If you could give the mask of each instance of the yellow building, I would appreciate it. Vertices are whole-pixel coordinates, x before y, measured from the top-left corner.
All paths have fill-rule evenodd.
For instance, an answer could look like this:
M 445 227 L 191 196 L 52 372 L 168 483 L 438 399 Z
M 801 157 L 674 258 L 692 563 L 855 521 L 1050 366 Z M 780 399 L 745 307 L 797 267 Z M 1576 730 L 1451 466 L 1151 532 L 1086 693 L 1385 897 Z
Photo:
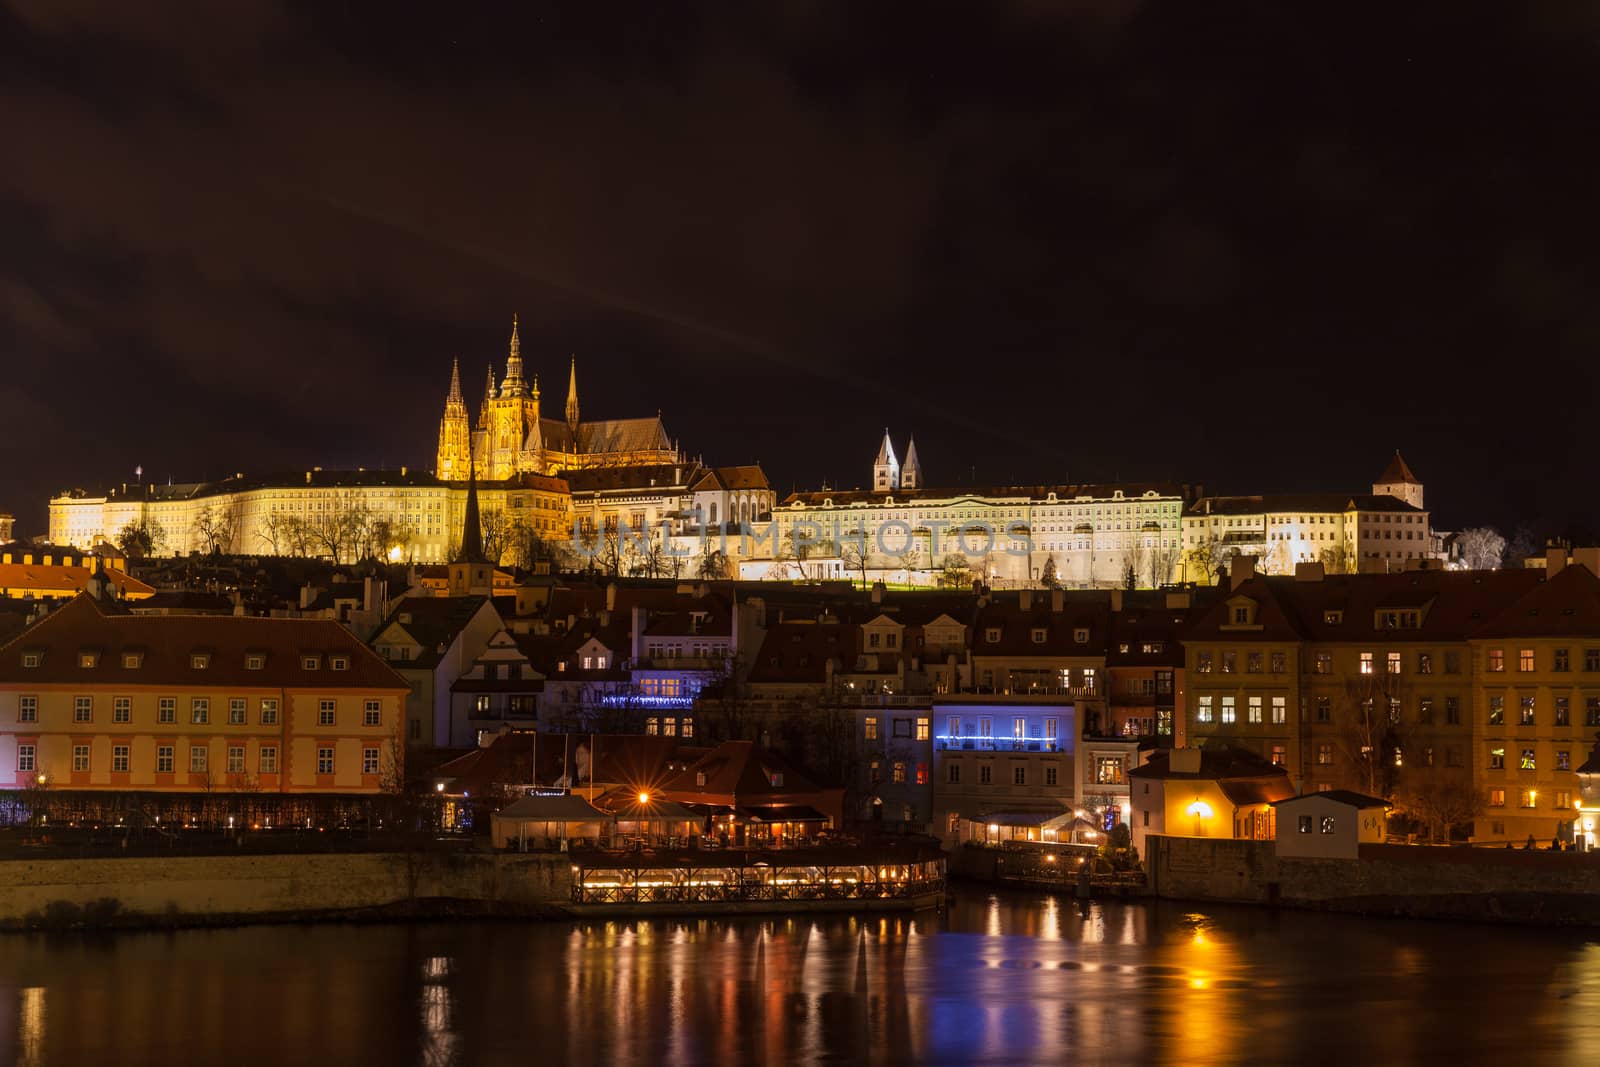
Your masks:
M 155 556 L 211 552 L 330 558 L 342 564 L 375 555 L 397 562 L 443 563 L 449 559 L 465 513 L 467 489 L 411 469 L 336 471 L 315 468 L 298 475 L 255 477 L 238 474 L 215 482 L 168 485 L 123 485 L 99 494 L 73 490 L 50 501 L 50 529 L 53 542 L 86 548 L 116 542 L 125 529 L 139 526 L 151 532 Z M 478 483 L 486 547 L 507 564 L 515 563 L 514 532 L 527 529 L 546 541 L 570 539 L 572 520 L 571 495 L 562 478 L 523 474 L 492 484 Z
M 1147 763 L 1130 771 L 1130 829 L 1134 847 L 1144 854 L 1146 834 L 1272 840 L 1275 834 L 1273 803 L 1296 795 L 1285 771 L 1247 750 L 1216 746 L 1203 749 L 1175 749 L 1156 753 Z
M 123 560 L 118 556 L 78 552 L 53 546 L 38 546 L 11 544 L 0 548 L 0 596 L 43 599 L 62 599 L 76 596 L 85 590 L 92 575 L 101 574 L 111 583 L 113 595 L 126 600 L 143 600 L 154 595 L 154 588 L 126 573 Z
M 563 418 L 542 418 L 538 377 L 525 377 L 517 324 L 514 316 L 504 376 L 497 385 L 493 367 L 488 368 L 485 391 L 475 426 L 470 422 L 460 382 L 459 361 L 454 364 L 438 436 L 436 472 L 443 481 L 465 482 L 475 470 L 477 477 L 493 484 L 525 473 L 546 475 L 584 468 L 680 463 L 681 457 L 658 417 L 581 422 L 574 359 L 569 369 L 569 383 Z
M 401 727 L 407 684 L 338 622 L 240 617 L 130 615 L 97 578 L 87 591 L 0 648 L 0 789 L 148 790 L 181 792 L 314 793 L 373 794 L 393 787 L 402 773 Z

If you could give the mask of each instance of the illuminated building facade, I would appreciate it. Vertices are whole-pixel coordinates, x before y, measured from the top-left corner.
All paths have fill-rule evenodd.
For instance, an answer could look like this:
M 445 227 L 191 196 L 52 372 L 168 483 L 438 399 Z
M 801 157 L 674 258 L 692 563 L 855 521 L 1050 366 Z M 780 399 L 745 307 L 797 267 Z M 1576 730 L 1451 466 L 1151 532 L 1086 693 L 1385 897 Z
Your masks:
M 398 779 L 401 771 L 400 721 L 407 684 L 336 621 L 131 614 L 96 579 L 85 592 L 0 648 L 0 788 L 280 793 L 377 793 Z
M 1552 552 L 1549 571 L 1446 572 L 1419 571 L 1385 575 L 1320 576 L 1303 571 L 1298 579 L 1238 575 L 1232 589 L 1198 617 L 1185 635 L 1186 733 L 1190 745 L 1226 744 L 1244 748 L 1284 768 L 1303 792 L 1341 789 L 1399 799 L 1435 790 L 1466 789 L 1478 794 L 1481 812 L 1469 821 L 1478 840 L 1542 841 L 1571 834 L 1579 785 L 1573 772 L 1600 723 L 1600 554 L 1585 549 L 1565 564 L 1565 551 Z
M 514 317 L 504 374 L 497 384 L 493 367 L 488 367 L 485 390 L 475 425 L 470 421 L 460 381 L 459 361 L 453 367 L 438 439 L 436 474 L 447 483 L 467 480 L 475 464 L 477 478 L 496 483 L 523 474 L 547 475 L 587 468 L 679 463 L 682 455 L 668 436 L 659 417 L 581 422 L 574 359 L 570 367 L 566 401 L 561 418 L 542 418 L 537 374 L 529 380 L 524 370 L 517 324 Z
M 928 488 L 914 443 L 901 465 L 886 434 L 873 468 L 873 489 L 829 489 L 792 493 L 775 508 L 777 554 L 807 578 L 847 578 L 860 573 L 859 560 L 840 561 L 848 542 L 866 540 L 868 574 L 900 584 L 936 585 L 951 557 L 959 558 L 991 584 L 1038 586 L 1052 574 L 1062 586 L 1094 588 L 1125 585 L 1130 568 L 1139 587 L 1159 586 L 1172 579 L 1182 551 L 1183 487 L 1161 484 L 1009 486 L 961 488 Z
M 1289 574 L 1299 563 L 1321 563 L 1333 573 L 1400 571 L 1426 560 L 1443 560 L 1424 507 L 1423 486 L 1397 452 L 1368 494 L 1306 493 L 1203 497 L 1192 504 L 1182 518 L 1183 557 L 1179 575 L 1182 581 L 1211 583 L 1219 566 L 1236 553 L 1256 556 L 1259 568 L 1267 574 Z
M 450 557 L 466 508 L 467 488 L 410 469 L 331 471 L 315 468 L 302 474 L 252 478 L 241 474 L 214 482 L 167 485 L 123 485 L 98 494 L 74 490 L 50 500 L 51 541 L 85 548 L 115 542 L 125 528 L 143 526 L 159 533 L 155 555 L 179 555 L 216 550 L 226 553 L 323 557 L 346 563 L 373 554 L 395 561 L 444 562 Z M 491 541 L 504 550 L 509 531 L 520 526 L 549 541 L 570 539 L 572 526 L 571 497 L 564 480 L 525 473 L 495 484 L 479 484 L 479 497 Z

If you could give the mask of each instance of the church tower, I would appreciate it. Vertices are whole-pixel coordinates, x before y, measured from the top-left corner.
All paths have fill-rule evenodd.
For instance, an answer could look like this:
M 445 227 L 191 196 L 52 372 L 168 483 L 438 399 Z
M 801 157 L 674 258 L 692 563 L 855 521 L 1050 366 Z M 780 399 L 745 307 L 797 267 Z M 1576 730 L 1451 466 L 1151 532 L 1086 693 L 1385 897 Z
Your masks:
M 890 440 L 887 428 L 874 466 L 874 477 L 873 481 L 874 491 L 882 492 L 900 488 L 901 469 Z
M 1423 485 L 1416 477 L 1397 450 L 1379 479 L 1373 485 L 1373 495 L 1393 497 L 1421 510 L 1424 506 Z
M 447 568 L 448 576 L 447 583 L 449 596 L 491 596 L 493 589 L 493 568 L 483 551 L 481 519 L 476 487 L 475 465 L 469 465 L 467 494 L 459 549 Z
M 924 482 L 919 460 L 913 437 L 908 440 L 908 449 L 900 476 L 900 489 L 918 489 L 923 488 Z
M 460 385 L 459 360 L 453 361 L 449 390 L 439 432 L 435 474 L 442 481 L 459 481 L 471 463 L 471 429 Z

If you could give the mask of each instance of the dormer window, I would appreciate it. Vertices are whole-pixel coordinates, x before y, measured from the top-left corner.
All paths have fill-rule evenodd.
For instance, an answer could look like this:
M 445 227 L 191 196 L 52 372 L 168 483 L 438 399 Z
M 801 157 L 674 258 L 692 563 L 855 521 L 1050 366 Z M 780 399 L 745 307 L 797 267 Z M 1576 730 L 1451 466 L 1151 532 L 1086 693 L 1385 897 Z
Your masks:
M 36 651 L 26 651 L 22 653 L 22 667 L 29 669 L 37 668 L 41 665 L 42 659 L 42 654 Z
M 769 772 L 769 781 L 771 786 L 775 788 L 779 788 L 783 786 L 783 772 Z
M 314 671 L 319 669 L 320 665 L 320 657 L 316 655 L 302 655 L 301 660 L 302 669 L 308 671 Z
M 991 627 L 986 629 L 985 634 L 985 638 L 986 642 L 992 644 L 999 643 L 1001 634 L 1000 628 L 996 627 Z
M 1042 627 L 1033 627 L 1031 633 L 1031 641 L 1036 644 L 1041 644 L 1045 643 L 1046 637 L 1046 629 Z
M 92 669 L 96 667 L 98 662 L 99 654 L 92 650 L 82 650 L 78 656 L 78 665 L 80 669 Z
M 1074 642 L 1078 644 L 1087 644 L 1089 640 L 1089 629 L 1081 627 L 1074 630 Z
M 121 660 L 123 669 L 135 670 L 142 668 L 143 653 L 139 652 L 123 652 Z
M 706 784 L 706 776 L 705 772 L 701 771 L 696 774 L 696 785 L 703 788 Z
M 260 654 L 248 654 L 245 659 L 245 664 L 246 670 L 253 671 L 259 671 L 264 669 L 265 657 Z
M 348 657 L 338 656 L 330 658 L 330 666 L 333 671 L 344 671 L 348 670 L 349 662 Z
M 1337 625 L 1342 624 L 1343 618 L 1343 614 L 1342 610 L 1336 609 L 1329 609 L 1324 612 L 1324 623 L 1328 625 Z
M 191 654 L 190 661 L 191 669 L 196 670 L 205 670 L 209 667 L 210 654 L 203 652 L 196 652 Z

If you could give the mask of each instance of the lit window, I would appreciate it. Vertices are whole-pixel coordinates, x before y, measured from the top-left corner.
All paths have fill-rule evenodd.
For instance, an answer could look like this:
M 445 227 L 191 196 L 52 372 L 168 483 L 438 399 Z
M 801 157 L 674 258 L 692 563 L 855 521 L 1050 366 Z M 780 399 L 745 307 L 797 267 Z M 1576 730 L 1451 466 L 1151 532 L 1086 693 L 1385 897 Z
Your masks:
M 1226 695 L 1222 697 L 1221 706 L 1221 716 L 1220 721 L 1225 724 L 1236 722 L 1236 698 L 1231 695 Z
M 1335 818 L 1332 816 L 1322 816 L 1320 820 L 1320 834 L 1333 834 L 1335 831 Z
M 1505 749 L 1501 747 L 1490 749 L 1488 765 L 1489 769 L 1504 769 L 1505 765 Z
M 919 741 L 926 741 L 930 739 L 931 735 L 931 720 L 926 717 L 919 717 L 916 721 L 916 730 L 915 739 Z
M 1247 707 L 1247 722 L 1259 725 L 1263 720 L 1263 698 L 1259 696 L 1249 696 Z
M 279 707 L 277 698 L 262 698 L 260 709 L 260 721 L 262 725 L 277 725 Z
M 1213 723 L 1213 697 L 1209 695 L 1200 695 L 1197 702 L 1196 721 L 1200 723 Z
M 209 698 L 192 698 L 191 703 L 191 724 L 205 724 L 209 722 Z
M 1388 652 L 1386 661 L 1387 673 L 1392 674 L 1400 674 L 1402 671 L 1402 654 L 1399 652 Z
M 264 656 L 257 654 L 253 654 L 246 657 L 246 669 L 252 671 L 258 671 L 264 669 Z
M 1359 658 L 1359 665 L 1360 673 L 1364 675 L 1370 675 L 1374 673 L 1374 654 L 1370 652 L 1361 652 Z
M 1519 649 L 1519 664 L 1518 668 L 1520 672 L 1531 672 L 1535 670 L 1535 657 L 1534 650 L 1530 649 Z
M 203 670 L 207 668 L 209 663 L 209 654 L 205 653 L 195 653 L 191 655 L 191 668 L 195 670 Z
M 864 739 L 870 741 L 878 740 L 878 720 L 876 716 L 869 716 L 864 718 Z
M 1487 670 L 1490 672 L 1503 672 L 1505 668 L 1504 653 L 1503 649 L 1490 649 L 1487 654 Z
M 1521 750 L 1519 769 L 1532 771 L 1536 769 L 1536 764 L 1535 749 L 1526 748 Z

